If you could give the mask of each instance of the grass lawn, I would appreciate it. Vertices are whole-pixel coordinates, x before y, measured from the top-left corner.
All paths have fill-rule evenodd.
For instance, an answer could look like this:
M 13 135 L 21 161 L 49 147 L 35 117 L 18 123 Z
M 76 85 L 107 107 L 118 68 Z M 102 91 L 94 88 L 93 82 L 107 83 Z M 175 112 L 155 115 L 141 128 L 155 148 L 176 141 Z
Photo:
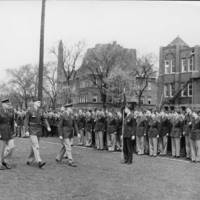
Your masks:
M 33 166 L 26 166 L 26 159 L 29 153 L 29 139 L 17 139 L 15 140 L 16 148 L 13 157 L 13 163 L 17 165 L 11 170 L 0 171 L 0 200 L 77 200 L 147 200 L 200 200 L 200 164 L 191 163 L 188 161 L 157 157 L 139 156 L 134 155 L 133 165 L 125 165 L 120 163 L 120 152 L 111 153 L 106 151 L 98 151 L 91 148 L 73 147 L 73 156 L 78 167 L 74 168 L 67 166 L 66 163 L 58 164 L 55 161 L 55 157 L 60 147 L 58 138 L 41 138 L 40 147 L 41 156 L 47 163 L 43 170 Z

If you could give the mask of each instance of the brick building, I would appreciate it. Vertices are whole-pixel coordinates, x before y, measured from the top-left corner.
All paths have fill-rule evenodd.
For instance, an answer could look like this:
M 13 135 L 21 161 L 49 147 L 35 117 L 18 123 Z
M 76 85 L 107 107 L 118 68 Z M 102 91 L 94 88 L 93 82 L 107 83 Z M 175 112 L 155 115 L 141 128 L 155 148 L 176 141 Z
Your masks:
M 75 107 L 86 108 L 102 107 L 101 96 L 97 87 L 93 83 L 90 78 L 91 73 L 85 65 L 81 65 L 81 67 L 77 70 L 75 78 L 70 82 L 70 86 L 72 89 L 72 102 Z M 66 83 L 63 68 L 63 46 L 61 41 L 58 48 L 58 68 L 57 70 L 58 88 L 59 93 L 58 98 L 58 105 L 62 105 L 65 104 L 65 94 L 64 90 L 66 89 Z M 157 87 L 155 78 L 151 78 L 148 83 L 148 86 L 144 92 L 141 99 L 142 105 L 151 108 L 155 107 L 157 100 L 156 101 L 157 93 Z M 135 49 L 130 49 L 124 48 L 120 46 L 123 50 L 123 56 L 125 57 L 126 63 L 123 70 L 130 70 L 128 71 L 134 70 L 130 68 L 136 67 L 136 60 L 137 58 Z M 127 98 L 128 102 L 136 104 L 138 100 L 136 96 L 132 96 Z M 112 107 L 113 103 L 112 99 L 108 98 L 107 107 Z M 98 47 L 101 45 L 107 45 L 105 44 L 98 44 L 94 47 Z M 85 55 L 85 57 L 90 50 L 89 48 Z
M 200 46 L 191 47 L 187 44 L 178 36 L 171 43 L 164 47 L 160 47 L 159 64 L 158 91 L 157 96 L 157 105 L 161 106 L 162 104 L 166 107 L 172 106 L 179 107 L 185 107 L 198 108 L 200 105 Z

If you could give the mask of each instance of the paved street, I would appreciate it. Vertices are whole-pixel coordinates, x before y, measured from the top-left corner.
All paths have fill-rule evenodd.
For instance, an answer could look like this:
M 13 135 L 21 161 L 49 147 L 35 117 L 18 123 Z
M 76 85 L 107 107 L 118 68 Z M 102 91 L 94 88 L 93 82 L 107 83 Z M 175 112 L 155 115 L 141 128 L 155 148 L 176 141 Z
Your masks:
M 105 200 L 146 199 L 150 200 L 161 199 L 172 200 L 179 199 L 184 200 L 193 199 L 200 200 L 199 190 L 200 186 L 200 165 L 191 163 L 183 160 L 175 160 L 168 158 L 154 158 L 146 156 L 138 156 L 134 155 L 134 163 L 130 166 L 120 164 L 120 153 L 111 153 L 104 151 L 100 152 L 90 148 L 74 147 L 74 157 L 79 167 L 73 169 L 65 164 L 56 164 L 55 159 L 56 153 L 59 149 L 58 140 L 54 138 L 42 138 L 41 143 L 41 154 L 47 163 L 46 167 L 42 169 L 26 166 L 25 163 L 29 148 L 29 139 L 16 139 L 16 150 L 14 156 L 14 162 L 17 166 L 11 170 L 0 171 L 0 200 L 23 200 L 27 199 L 48 200 L 74 199 L 79 200 L 85 199 L 92 200 L 105 199 Z

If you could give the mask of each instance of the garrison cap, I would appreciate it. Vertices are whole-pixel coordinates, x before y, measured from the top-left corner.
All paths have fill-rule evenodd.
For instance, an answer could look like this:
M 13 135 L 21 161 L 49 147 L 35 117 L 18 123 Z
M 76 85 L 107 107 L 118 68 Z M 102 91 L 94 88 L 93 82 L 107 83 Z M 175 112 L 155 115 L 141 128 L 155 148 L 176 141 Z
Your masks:
M 2 103 L 9 103 L 9 101 L 10 103 L 9 98 L 4 98 L 6 99 L 2 99 L 1 102 Z

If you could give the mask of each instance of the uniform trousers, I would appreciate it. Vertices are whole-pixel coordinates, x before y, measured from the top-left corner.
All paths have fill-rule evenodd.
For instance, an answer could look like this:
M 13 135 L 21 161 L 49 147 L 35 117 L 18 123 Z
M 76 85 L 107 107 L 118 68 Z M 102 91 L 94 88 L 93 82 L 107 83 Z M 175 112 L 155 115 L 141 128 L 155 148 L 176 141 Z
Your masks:
M 144 136 L 136 136 L 136 149 L 138 150 L 136 150 L 138 154 L 139 155 L 143 155 L 144 153 Z
M 39 145 L 39 137 L 35 135 L 30 135 L 31 146 L 30 153 L 28 157 L 28 161 L 31 162 L 33 162 L 35 160 L 37 163 L 42 161 L 41 156 L 40 158 Z
M 92 135 L 91 131 L 86 131 L 86 146 L 88 146 L 88 147 L 92 145 Z
M 80 139 L 79 144 L 81 145 L 85 145 L 86 141 L 86 137 L 84 135 L 84 129 L 80 129 L 79 132 L 79 137 Z
M 131 138 L 123 138 L 123 146 L 124 160 L 125 163 L 130 163 L 128 164 L 132 163 L 133 155 L 133 146 Z
M 72 144 L 72 139 L 69 138 L 65 138 L 61 140 L 62 147 L 61 148 L 61 149 L 56 158 L 57 160 L 62 161 L 63 157 L 66 155 L 68 158 L 69 162 L 73 162 L 72 153 L 72 146 L 71 148 Z
M 193 161 L 200 162 L 200 140 L 192 140 L 190 137 L 190 141 L 191 155 L 191 160 Z
M 15 147 L 14 143 L 14 139 L 11 139 L 7 141 L 2 140 L 1 156 L 0 161 L 1 163 L 6 161 L 5 160 L 5 159 L 10 158 L 11 158 L 13 151 L 14 147 Z
M 172 156 L 177 157 L 181 156 L 180 155 L 180 137 L 172 137 L 171 140 Z
M 115 132 L 111 134 L 107 134 L 107 142 L 108 150 L 110 151 L 114 151 L 115 150 L 116 142 L 116 132 Z
M 158 142 L 158 138 L 156 137 L 149 137 L 149 155 L 152 156 L 157 156 L 157 150 Z
M 188 135 L 186 136 L 185 137 L 185 146 L 186 154 L 186 158 L 190 158 L 191 153 L 190 144 L 190 139 Z
M 166 135 L 162 136 L 158 139 L 160 139 L 159 142 L 160 151 L 160 155 L 167 155 L 167 150 L 168 140 L 168 136 Z
M 104 145 L 103 144 L 103 131 L 98 131 L 96 132 L 95 133 L 95 140 L 96 148 L 100 150 L 103 150 Z

